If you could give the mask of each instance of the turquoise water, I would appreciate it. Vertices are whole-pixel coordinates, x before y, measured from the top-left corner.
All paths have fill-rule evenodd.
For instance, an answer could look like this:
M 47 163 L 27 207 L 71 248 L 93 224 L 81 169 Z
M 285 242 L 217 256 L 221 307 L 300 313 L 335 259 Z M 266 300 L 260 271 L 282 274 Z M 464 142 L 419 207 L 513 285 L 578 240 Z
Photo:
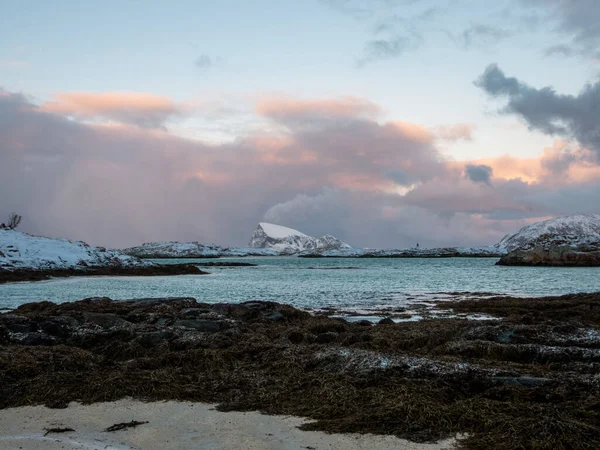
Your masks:
M 385 306 L 403 306 L 407 303 L 440 297 L 435 293 L 462 292 L 480 292 L 532 296 L 555 295 L 567 293 L 600 291 L 600 268 L 551 268 L 495 266 L 496 258 L 393 259 L 307 259 L 288 257 L 272 258 L 223 258 L 218 261 L 254 262 L 258 267 L 205 268 L 212 275 L 200 276 L 147 277 L 77 277 L 44 281 L 0 285 L 0 307 L 14 307 L 22 303 L 45 300 L 59 302 L 72 301 L 94 296 L 106 296 L 115 299 L 172 296 L 189 296 L 205 302 L 238 302 L 252 300 L 268 300 L 288 303 L 296 306 L 316 308 L 330 306 L 349 308 L 375 308 Z M 169 263 L 200 261 L 196 260 L 168 260 Z

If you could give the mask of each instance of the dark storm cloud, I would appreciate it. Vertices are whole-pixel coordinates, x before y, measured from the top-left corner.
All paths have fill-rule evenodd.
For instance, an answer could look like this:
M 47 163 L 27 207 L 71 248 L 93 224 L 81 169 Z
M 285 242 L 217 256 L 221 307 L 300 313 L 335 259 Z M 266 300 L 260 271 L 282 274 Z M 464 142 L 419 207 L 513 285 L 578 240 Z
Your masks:
M 508 102 L 501 112 L 507 114 L 514 114 L 520 117 L 526 122 L 530 129 L 534 129 L 550 135 L 557 135 L 575 138 L 582 145 L 600 153 L 600 81 L 588 85 L 576 96 L 558 94 L 552 87 L 534 88 L 513 77 L 507 77 L 497 65 L 493 64 L 488 66 L 483 75 L 474 83 L 492 97 L 506 98 Z
M 491 184 L 491 177 L 493 173 L 492 167 L 485 165 L 479 165 L 467 164 L 465 168 L 465 173 L 468 179 L 474 182 L 479 183 L 483 183 L 489 185 Z

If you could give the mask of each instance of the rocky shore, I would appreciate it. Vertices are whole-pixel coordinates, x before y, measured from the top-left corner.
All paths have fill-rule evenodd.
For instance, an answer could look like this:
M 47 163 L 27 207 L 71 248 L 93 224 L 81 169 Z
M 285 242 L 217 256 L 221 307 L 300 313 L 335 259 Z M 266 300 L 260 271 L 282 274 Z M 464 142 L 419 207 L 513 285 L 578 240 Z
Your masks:
M 4 270 L 0 269 L 0 284 L 12 282 L 35 281 L 45 280 L 58 277 L 85 276 L 162 276 L 185 275 L 200 275 L 209 273 L 201 270 L 195 264 L 181 264 L 163 265 L 153 264 L 144 266 L 116 266 L 69 268 L 45 269 L 24 269 Z
M 521 299 L 502 297 L 445 302 L 442 307 L 461 313 L 490 315 L 499 320 L 477 321 L 443 317 L 419 322 L 352 323 L 274 303 L 208 304 L 189 298 L 114 301 L 103 297 L 56 305 L 48 302 L 30 303 L 0 316 L 0 408 L 40 404 L 60 409 L 75 400 L 84 403 L 112 401 L 128 397 L 143 400 L 179 400 L 218 403 L 221 410 L 257 411 L 306 417 L 314 420 L 302 428 L 335 432 L 389 434 L 419 442 L 434 441 L 465 433 L 458 446 L 471 449 L 558 448 L 588 449 L 600 447 L 600 294 L 584 294 L 542 299 Z
M 543 235 L 533 241 L 523 246 L 519 247 L 504 255 L 500 259 L 496 265 L 523 266 L 560 266 L 583 267 L 595 267 L 600 266 L 600 242 L 596 239 L 587 239 L 576 235 L 564 236 Z

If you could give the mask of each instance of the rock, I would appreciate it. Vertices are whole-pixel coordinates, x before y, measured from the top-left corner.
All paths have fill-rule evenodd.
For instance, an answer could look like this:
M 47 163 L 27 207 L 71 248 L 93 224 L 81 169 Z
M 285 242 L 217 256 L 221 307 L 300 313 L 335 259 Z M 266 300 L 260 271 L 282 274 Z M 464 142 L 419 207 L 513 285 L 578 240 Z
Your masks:
M 11 321 L 5 322 L 6 328 L 12 333 L 24 333 L 33 332 L 37 331 L 37 326 L 33 323 L 29 321 L 25 320 L 23 321 Z
M 57 342 L 53 338 L 43 333 L 31 332 L 27 333 L 16 333 L 11 336 L 11 342 L 26 346 L 42 346 L 53 345 Z
M 147 348 L 150 348 L 170 339 L 173 335 L 172 331 L 164 330 L 157 331 L 143 333 L 139 333 L 136 340 L 143 346 Z
M 196 300 L 190 297 L 168 297 L 164 298 L 142 298 L 140 299 L 126 300 L 136 306 L 154 306 L 172 303 L 173 302 L 189 302 L 195 304 Z
M 278 225 L 271 224 L 262 222 L 258 225 L 253 234 L 248 247 L 264 249 L 273 249 L 278 251 L 282 254 L 294 254 L 305 251 L 321 250 L 346 249 L 351 247 L 349 245 L 330 235 L 326 235 L 320 238 L 312 237 L 293 229 Z
M 373 325 L 374 324 L 370 321 L 365 319 L 366 320 L 361 320 L 357 322 L 356 323 L 361 326 L 369 327 Z
M 515 335 L 514 331 L 510 330 L 506 330 L 501 333 L 498 336 L 496 340 L 500 343 L 506 344 L 510 343 L 512 339 Z
M 257 304 L 254 308 L 249 307 L 248 304 L 216 304 L 211 306 L 211 309 L 215 312 L 221 315 L 235 319 L 240 320 L 246 321 L 257 317 L 259 313 L 257 309 L 260 309 Z M 259 304 L 261 308 L 263 304 Z
M 41 330 L 49 335 L 59 337 L 66 337 L 70 335 L 70 331 L 69 327 L 62 323 L 58 320 L 47 320 L 49 321 L 41 322 L 39 326 Z
M 377 323 L 380 325 L 391 325 L 395 324 L 394 320 L 390 318 L 383 318 Z
M 219 332 L 223 328 L 224 322 L 213 321 L 209 320 L 178 320 L 173 323 L 173 327 L 176 327 L 190 329 L 202 332 L 212 333 Z
M 0 345 L 4 345 L 8 344 L 10 340 L 8 331 L 5 327 L 1 326 L 0 327 Z
M 181 315 L 185 317 L 196 317 L 200 316 L 203 311 L 199 308 L 186 308 L 181 310 Z
M 509 385 L 519 385 L 529 387 L 534 387 L 539 386 L 551 380 L 547 378 L 538 377 L 524 376 L 517 377 L 501 376 L 492 377 L 492 381 L 493 380 L 502 384 Z
M 160 318 L 155 321 L 154 325 L 158 327 L 163 327 L 167 326 L 173 322 L 173 320 L 169 318 L 163 318 L 165 317 L 161 318 Z
M 316 336 L 315 341 L 315 343 L 322 344 L 326 344 L 330 343 L 335 342 L 338 336 L 338 334 L 334 332 L 325 332 L 327 333 L 322 333 Z
M 533 225 L 548 232 L 537 235 L 526 226 L 516 236 L 522 235 L 520 240 L 516 240 L 522 244 L 513 248 L 497 262 L 497 265 L 526 266 L 600 266 L 600 216 L 584 215 L 554 219 Z M 524 238 L 532 235 L 537 237 L 528 240 Z
M 304 335 L 302 332 L 298 331 L 293 331 L 288 334 L 288 340 L 293 344 L 300 344 L 304 339 Z
M 277 312 L 273 312 L 273 313 L 267 316 L 266 317 L 267 320 L 278 322 L 278 321 L 282 321 L 284 318 L 284 317 L 281 313 Z
M 98 313 L 84 312 L 83 315 L 85 322 L 92 323 L 106 329 L 113 328 L 126 328 L 132 325 L 131 324 L 117 315 L 110 313 Z

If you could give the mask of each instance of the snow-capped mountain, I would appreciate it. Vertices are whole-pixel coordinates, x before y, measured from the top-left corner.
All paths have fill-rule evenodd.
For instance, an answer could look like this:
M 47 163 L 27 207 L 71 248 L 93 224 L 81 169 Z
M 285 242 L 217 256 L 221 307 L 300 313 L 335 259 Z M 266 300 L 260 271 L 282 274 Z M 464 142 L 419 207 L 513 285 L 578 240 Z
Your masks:
M 75 242 L 64 239 L 56 239 L 31 235 L 13 230 L 0 230 L 0 270 L 15 270 L 19 269 L 34 270 L 65 269 L 79 269 L 115 266 L 120 267 L 138 267 L 152 265 L 148 262 L 145 262 L 133 257 L 114 250 L 110 250 L 100 247 L 93 247 L 83 242 Z
M 351 248 L 349 245 L 330 235 L 326 235 L 320 238 L 311 237 L 297 230 L 282 226 L 268 223 L 260 222 L 252 236 L 249 245 L 252 248 L 259 248 L 276 250 L 282 254 L 294 254 L 311 250 L 324 250 L 347 249 Z
M 553 239 L 559 239 L 566 242 L 571 241 L 574 243 L 582 240 L 591 241 L 600 241 L 600 215 L 588 214 L 582 214 L 555 218 L 525 226 L 516 233 L 504 237 L 496 246 L 509 252 L 515 249 L 529 245 L 543 236 L 547 236 Z

